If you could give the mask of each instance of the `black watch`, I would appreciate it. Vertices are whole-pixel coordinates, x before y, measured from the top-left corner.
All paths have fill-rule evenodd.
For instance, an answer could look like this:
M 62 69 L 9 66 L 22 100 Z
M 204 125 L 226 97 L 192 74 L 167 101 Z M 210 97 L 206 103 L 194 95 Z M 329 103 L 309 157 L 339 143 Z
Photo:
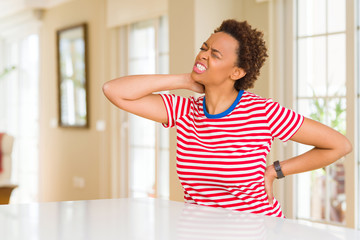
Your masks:
M 275 170 L 277 174 L 277 179 L 280 179 L 285 177 L 281 169 L 279 161 L 278 160 L 273 163 Z

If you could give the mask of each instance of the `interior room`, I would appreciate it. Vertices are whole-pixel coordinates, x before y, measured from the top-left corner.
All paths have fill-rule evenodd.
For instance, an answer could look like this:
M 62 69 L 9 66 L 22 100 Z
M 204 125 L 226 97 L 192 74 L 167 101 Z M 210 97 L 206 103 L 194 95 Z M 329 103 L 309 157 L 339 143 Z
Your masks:
M 263 34 L 268 56 L 252 89 L 246 90 L 264 98 L 270 98 L 306 117 L 324 124 L 344 135 L 352 145 L 352 151 L 328 166 L 274 180 L 273 192 L 286 218 L 309 223 L 348 228 L 358 232 L 360 228 L 359 176 L 360 164 L 359 152 L 360 118 L 359 112 L 360 96 L 359 60 L 360 52 L 360 0 L 181 0 L 0 0 L 0 160 L 0 203 L 9 206 L 25 204 L 113 199 L 155 199 L 185 203 L 184 192 L 177 173 L 177 133 L 175 127 L 166 128 L 160 123 L 143 118 L 119 109 L 106 98 L 103 91 L 104 84 L 110 80 L 129 75 L 150 74 L 176 74 L 191 73 L 198 51 L 224 19 L 244 20 Z M 267 167 L 277 160 L 286 160 L 310 150 L 313 146 L 275 138 L 266 160 Z M 201 94 L 185 89 L 163 91 L 185 97 L 200 97 Z M 78 78 L 73 81 L 70 75 Z

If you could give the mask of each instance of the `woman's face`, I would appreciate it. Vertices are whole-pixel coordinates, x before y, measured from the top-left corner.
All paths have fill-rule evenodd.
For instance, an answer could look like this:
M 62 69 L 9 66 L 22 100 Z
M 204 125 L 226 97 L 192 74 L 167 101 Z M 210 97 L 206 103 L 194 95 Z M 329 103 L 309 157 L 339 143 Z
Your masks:
M 236 76 L 237 72 L 243 70 L 236 66 L 237 58 L 237 54 L 238 44 L 237 40 L 230 35 L 226 33 L 222 32 L 218 32 L 211 35 L 207 41 L 203 43 L 197 56 L 195 62 L 191 76 L 195 81 L 200 83 L 206 86 L 219 86 L 226 82 L 233 87 L 234 81 L 242 77 L 243 76 Z

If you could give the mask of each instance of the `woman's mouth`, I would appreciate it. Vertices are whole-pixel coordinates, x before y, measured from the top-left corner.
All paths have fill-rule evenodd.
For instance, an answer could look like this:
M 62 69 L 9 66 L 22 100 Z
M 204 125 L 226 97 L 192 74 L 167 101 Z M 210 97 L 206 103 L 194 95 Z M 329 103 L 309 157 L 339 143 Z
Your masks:
M 193 71 L 199 74 L 200 74 L 206 71 L 206 67 L 202 64 L 200 63 L 196 63 L 193 68 Z

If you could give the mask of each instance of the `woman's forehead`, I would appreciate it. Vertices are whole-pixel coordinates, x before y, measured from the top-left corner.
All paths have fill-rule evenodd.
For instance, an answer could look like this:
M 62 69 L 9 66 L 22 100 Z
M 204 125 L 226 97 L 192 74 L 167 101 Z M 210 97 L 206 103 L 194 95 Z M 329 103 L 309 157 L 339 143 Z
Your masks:
M 236 51 L 236 50 L 238 47 L 238 41 L 233 37 L 229 34 L 224 32 L 219 32 L 209 35 L 211 36 L 207 39 L 206 43 L 209 47 L 214 48 L 221 51 Z

